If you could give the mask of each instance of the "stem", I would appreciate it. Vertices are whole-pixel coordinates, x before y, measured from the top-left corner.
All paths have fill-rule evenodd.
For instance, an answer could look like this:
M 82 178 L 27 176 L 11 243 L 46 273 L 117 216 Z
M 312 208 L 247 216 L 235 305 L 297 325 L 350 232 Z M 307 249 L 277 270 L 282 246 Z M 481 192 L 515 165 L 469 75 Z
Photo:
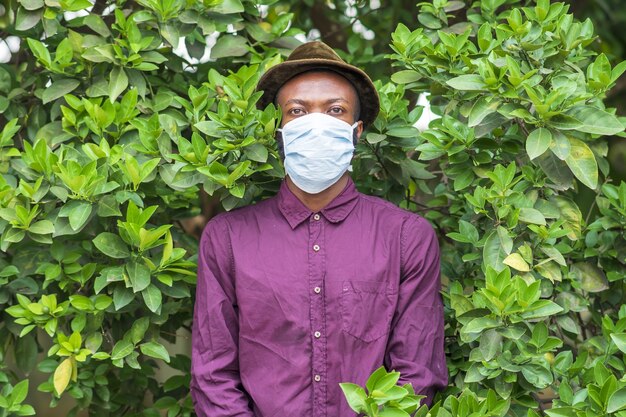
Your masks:
M 596 195 L 593 201 L 585 218 L 585 228 L 587 227 L 592 214 L 597 204 L 597 197 L 600 195 L 601 191 L 601 187 L 598 187 L 596 191 Z M 608 178 L 605 178 L 605 179 L 602 185 L 608 183 Z
M 586 328 L 581 316 L 580 317 L 580 313 L 576 313 L 575 315 L 579 324 L 580 325 L 583 336 L 583 339 L 585 342 L 588 338 L 588 336 Z

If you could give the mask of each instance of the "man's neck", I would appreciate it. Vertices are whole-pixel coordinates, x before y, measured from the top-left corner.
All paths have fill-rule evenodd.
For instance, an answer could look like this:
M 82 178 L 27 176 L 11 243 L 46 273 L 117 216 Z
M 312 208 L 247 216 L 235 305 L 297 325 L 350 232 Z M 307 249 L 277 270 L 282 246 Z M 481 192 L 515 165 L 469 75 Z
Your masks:
M 346 172 L 337 182 L 322 192 L 315 194 L 309 194 L 298 188 L 288 176 L 286 178 L 288 188 L 307 208 L 313 212 L 318 212 L 324 208 L 341 193 L 347 184 L 350 175 Z

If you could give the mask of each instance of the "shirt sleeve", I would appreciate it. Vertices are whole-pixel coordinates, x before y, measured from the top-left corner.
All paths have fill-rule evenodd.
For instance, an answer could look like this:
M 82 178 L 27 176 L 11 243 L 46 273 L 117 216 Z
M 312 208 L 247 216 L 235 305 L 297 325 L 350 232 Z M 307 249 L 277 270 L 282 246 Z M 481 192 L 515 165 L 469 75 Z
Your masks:
M 402 266 L 398 304 L 392 321 L 390 334 L 385 357 L 385 364 L 387 368 L 401 373 L 400 384 L 411 382 L 416 394 L 428 397 L 421 401 L 430 405 L 436 392 L 447 386 L 448 376 L 444 348 L 444 321 L 442 300 L 439 291 L 441 286 L 440 281 L 439 250 L 437 238 L 430 224 L 422 218 L 412 214 L 404 223 L 401 238 L 401 252 Z
M 191 393 L 196 413 L 200 417 L 255 417 L 249 405 L 249 398 L 242 386 L 239 372 L 238 351 L 238 322 L 234 280 L 234 265 L 227 224 L 223 218 L 217 217 L 210 221 L 204 231 L 200 242 L 198 262 L 198 274 L 192 335 Z

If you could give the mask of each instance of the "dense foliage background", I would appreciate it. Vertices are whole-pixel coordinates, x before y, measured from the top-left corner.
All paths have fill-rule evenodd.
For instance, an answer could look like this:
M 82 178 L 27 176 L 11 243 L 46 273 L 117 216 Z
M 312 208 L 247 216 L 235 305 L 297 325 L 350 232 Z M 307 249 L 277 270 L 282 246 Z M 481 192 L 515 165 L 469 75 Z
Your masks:
M 619 1 L 577 2 L 574 16 L 567 4 L 508 0 L 410 2 L 403 0 L 357 2 L 213 0 L 46 0 L 9 0 L 0 5 L 1 38 L 22 40 L 7 63 L 0 68 L 0 416 L 56 413 L 33 401 L 34 393 L 43 391 L 58 415 L 66 415 L 190 416 L 188 342 L 193 296 L 198 230 L 216 210 L 235 208 L 274 194 L 283 175 L 273 137 L 279 113 L 273 108 L 257 111 L 254 89 L 261 71 L 279 62 L 305 38 L 320 38 L 343 50 L 343 58 L 365 68 L 378 82 L 382 113 L 358 146 L 354 176 L 361 191 L 388 199 L 429 218 L 441 236 L 448 361 L 452 384 L 432 410 L 420 409 L 419 416 L 626 416 L 626 293 L 626 186 L 620 147 L 625 121 L 612 106 L 623 104 L 626 64 L 618 62 L 626 43 L 611 29 L 626 23 L 626 14 Z M 388 403 L 382 415 L 405 416 L 390 396 L 369 396 L 356 390 L 351 402 L 374 416 L 376 403 Z M 429 92 L 434 111 L 442 116 L 421 133 L 414 126 L 423 108 L 414 105 L 421 92 Z M 597 29 L 583 13 L 603 22 Z

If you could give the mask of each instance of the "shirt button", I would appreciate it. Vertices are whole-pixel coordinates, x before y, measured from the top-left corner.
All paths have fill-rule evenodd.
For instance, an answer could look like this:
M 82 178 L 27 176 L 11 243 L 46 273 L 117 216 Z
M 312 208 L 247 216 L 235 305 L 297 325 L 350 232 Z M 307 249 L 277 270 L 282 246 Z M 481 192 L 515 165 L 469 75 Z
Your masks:
M 316 244 L 313 246 L 313 250 L 316 252 L 318 252 L 320 250 L 320 246 Z
M 316 213 L 316 214 L 313 216 L 314 220 L 318 221 L 316 220 L 320 220 L 320 215 Z
M 321 337 L 321 333 L 318 331 L 317 330 L 314 334 L 315 338 L 319 338 Z
M 315 375 L 314 378 L 315 381 L 317 382 L 321 381 L 321 376 L 319 375 Z
M 321 289 L 320 287 L 316 287 L 315 286 L 314 291 L 316 294 L 320 294 L 321 293 Z

